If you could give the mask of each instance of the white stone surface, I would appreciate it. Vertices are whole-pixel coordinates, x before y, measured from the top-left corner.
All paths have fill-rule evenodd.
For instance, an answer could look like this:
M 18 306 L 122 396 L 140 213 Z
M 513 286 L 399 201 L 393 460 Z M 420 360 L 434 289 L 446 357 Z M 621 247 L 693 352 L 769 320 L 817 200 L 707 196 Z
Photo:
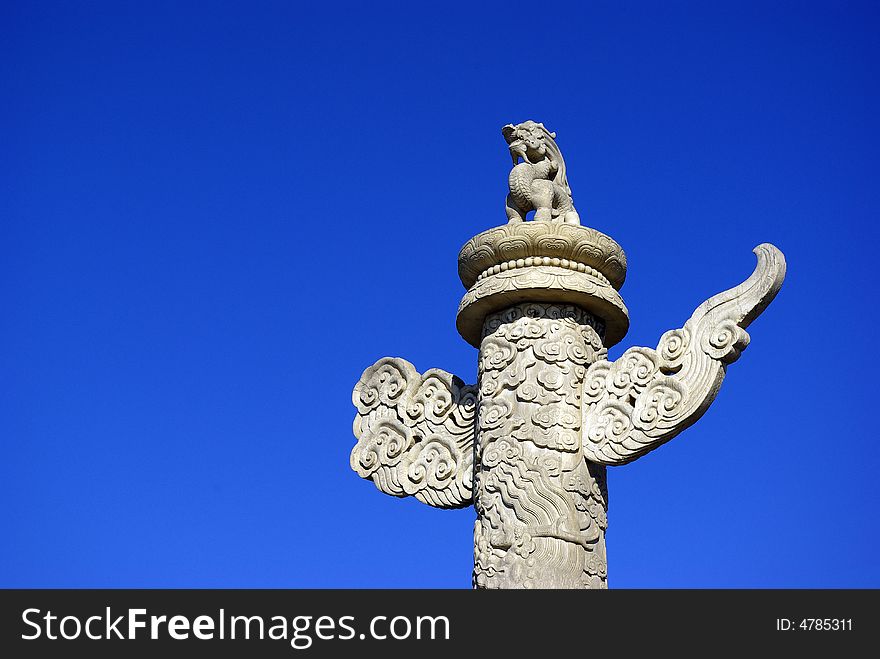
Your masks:
M 479 383 L 471 386 L 439 368 L 421 374 L 406 360 L 386 357 L 366 370 L 354 390 L 356 444 L 351 455 L 351 468 L 390 495 L 414 497 L 434 507 L 453 508 L 474 504 L 478 516 L 474 530 L 475 588 L 605 588 L 608 580 L 604 538 L 607 521 L 606 465 L 622 465 L 646 454 L 694 423 L 715 399 L 728 365 L 734 362 L 750 341 L 745 329 L 768 305 L 781 287 L 786 272 L 783 254 L 769 243 L 757 246 L 758 267 L 745 282 L 702 303 L 683 327 L 663 334 L 656 349 L 632 347 L 612 363 L 607 360 L 607 348 L 622 339 L 628 327 L 628 313 L 618 293 L 626 274 L 626 255 L 610 237 L 580 225 L 565 178 L 564 162 L 552 134 L 540 124 L 529 122 L 503 128 L 514 161 L 507 207 L 509 224 L 476 235 L 459 253 L 459 273 L 467 291 L 459 307 L 457 326 L 464 339 L 479 348 Z M 536 221 L 523 222 L 527 211 L 535 210 Z

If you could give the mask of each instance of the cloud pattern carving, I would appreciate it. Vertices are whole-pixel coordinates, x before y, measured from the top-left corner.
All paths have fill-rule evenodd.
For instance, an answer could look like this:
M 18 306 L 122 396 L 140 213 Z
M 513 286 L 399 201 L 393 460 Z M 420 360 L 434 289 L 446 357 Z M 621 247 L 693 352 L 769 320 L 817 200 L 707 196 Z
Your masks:
M 397 497 L 412 496 L 429 505 L 441 508 L 459 508 L 472 504 L 474 426 L 476 405 L 476 387 L 466 385 L 458 378 L 440 369 L 432 369 L 420 375 L 411 363 L 399 358 L 383 358 L 365 370 L 353 392 L 353 398 L 358 414 L 354 422 L 354 433 L 358 441 L 351 454 L 351 468 L 362 477 L 372 479 L 379 490 Z

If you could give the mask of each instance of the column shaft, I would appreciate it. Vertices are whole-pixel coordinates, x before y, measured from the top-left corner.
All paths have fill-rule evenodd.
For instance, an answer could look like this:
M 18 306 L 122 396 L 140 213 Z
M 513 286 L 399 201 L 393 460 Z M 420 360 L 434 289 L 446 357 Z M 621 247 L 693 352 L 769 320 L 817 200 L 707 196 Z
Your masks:
M 475 479 L 475 503 L 476 509 L 474 587 L 483 588 L 606 588 L 605 530 L 607 525 L 607 495 L 605 467 L 585 461 L 581 448 L 581 395 L 586 366 L 607 356 L 602 344 L 604 325 L 600 319 L 574 305 L 522 303 L 485 317 L 479 362 L 479 417 L 476 442 Z

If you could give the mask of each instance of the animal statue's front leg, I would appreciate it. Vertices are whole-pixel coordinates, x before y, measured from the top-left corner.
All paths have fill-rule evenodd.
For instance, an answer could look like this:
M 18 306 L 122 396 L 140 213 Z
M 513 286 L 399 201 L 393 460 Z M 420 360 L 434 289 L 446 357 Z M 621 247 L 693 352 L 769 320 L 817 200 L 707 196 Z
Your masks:
M 531 182 L 531 200 L 535 210 L 534 221 L 548 222 L 552 221 L 552 210 L 554 193 L 553 182 L 548 180 L 538 179 Z
M 506 205 L 505 209 L 509 224 L 510 223 L 523 222 L 525 219 L 525 211 L 518 206 L 513 194 L 508 194 L 506 198 Z

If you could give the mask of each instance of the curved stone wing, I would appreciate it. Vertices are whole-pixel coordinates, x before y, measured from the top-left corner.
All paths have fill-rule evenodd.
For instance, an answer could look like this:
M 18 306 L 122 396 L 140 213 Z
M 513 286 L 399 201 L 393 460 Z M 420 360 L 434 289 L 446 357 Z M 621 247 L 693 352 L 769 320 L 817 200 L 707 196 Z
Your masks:
M 783 254 L 771 244 L 765 242 L 754 249 L 758 263 L 753 274 L 741 285 L 714 296 L 698 307 L 683 328 L 669 331 L 662 336 L 656 350 L 642 347 L 629 348 L 615 362 L 599 361 L 590 366 L 585 377 L 583 392 L 583 446 L 586 460 L 608 465 L 627 463 L 658 447 L 698 420 L 714 399 L 721 385 L 727 365 L 735 361 L 748 344 L 749 337 L 744 328 L 768 306 L 782 285 L 786 267 Z
M 380 491 L 400 497 L 412 495 L 426 504 L 441 508 L 460 508 L 471 504 L 473 495 L 473 454 L 476 402 L 476 386 L 466 385 L 458 378 L 440 369 L 431 369 L 421 375 L 408 361 L 398 358 L 383 358 L 365 370 L 353 392 L 353 402 L 358 412 L 353 428 L 358 441 L 351 454 L 351 466 L 362 478 L 371 478 Z

